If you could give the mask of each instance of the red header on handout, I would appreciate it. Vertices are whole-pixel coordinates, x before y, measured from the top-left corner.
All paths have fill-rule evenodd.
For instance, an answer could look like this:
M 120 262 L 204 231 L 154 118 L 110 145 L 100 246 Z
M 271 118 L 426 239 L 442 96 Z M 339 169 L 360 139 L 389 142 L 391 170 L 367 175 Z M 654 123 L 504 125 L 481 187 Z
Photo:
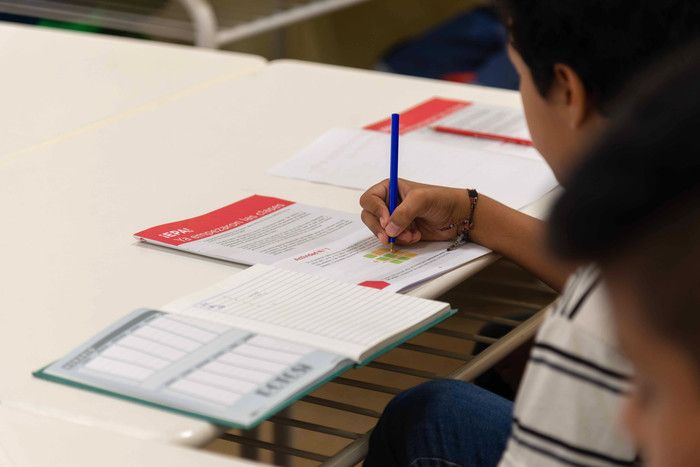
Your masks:
M 472 104 L 471 102 L 454 100 L 439 98 L 433 98 L 415 106 L 400 113 L 400 133 L 403 134 L 422 128 L 455 112 Z M 365 129 L 389 133 L 391 128 L 391 119 L 388 119 L 366 126 Z
M 150 228 L 135 234 L 136 237 L 142 238 L 175 246 L 203 239 L 231 230 L 249 223 L 296 203 L 290 201 L 266 196 L 254 195 L 222 208 L 194 218 L 173 222 Z
M 381 290 L 391 285 L 390 283 L 383 281 L 365 281 L 358 284 L 358 285 L 362 286 Z

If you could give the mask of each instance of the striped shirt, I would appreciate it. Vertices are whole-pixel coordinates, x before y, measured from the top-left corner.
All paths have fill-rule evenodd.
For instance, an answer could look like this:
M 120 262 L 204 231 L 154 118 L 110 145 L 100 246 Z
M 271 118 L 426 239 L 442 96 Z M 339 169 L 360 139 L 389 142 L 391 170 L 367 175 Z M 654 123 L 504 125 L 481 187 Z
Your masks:
M 498 467 L 597 466 L 595 467 L 637 465 L 637 454 L 632 444 L 620 429 L 619 410 L 624 396 L 630 389 L 631 367 L 618 351 L 605 291 L 596 268 L 589 266 L 578 270 L 569 280 L 558 304 L 546 318 L 537 334 L 530 358 L 515 403 L 511 437 Z

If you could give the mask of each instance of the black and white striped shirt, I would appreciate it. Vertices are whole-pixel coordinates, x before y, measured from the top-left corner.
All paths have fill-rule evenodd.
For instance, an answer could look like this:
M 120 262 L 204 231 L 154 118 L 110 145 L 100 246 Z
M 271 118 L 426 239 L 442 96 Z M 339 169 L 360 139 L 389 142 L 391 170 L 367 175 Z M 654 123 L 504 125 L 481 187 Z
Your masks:
M 619 353 L 613 330 L 605 288 L 600 282 L 598 271 L 591 266 L 579 270 L 571 277 L 558 304 L 544 322 L 539 331 L 515 402 L 512 433 L 499 467 L 593 466 L 597 467 L 637 465 L 636 452 L 630 441 L 620 429 L 619 410 L 624 396 L 630 389 L 631 367 Z

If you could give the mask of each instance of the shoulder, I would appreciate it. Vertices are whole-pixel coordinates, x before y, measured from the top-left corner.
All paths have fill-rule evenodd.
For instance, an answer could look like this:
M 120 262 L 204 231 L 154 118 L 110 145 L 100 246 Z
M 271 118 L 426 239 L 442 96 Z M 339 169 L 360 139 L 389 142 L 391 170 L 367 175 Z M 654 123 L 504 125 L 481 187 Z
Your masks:
M 550 363 L 554 359 L 569 370 L 581 370 L 586 369 L 585 374 L 599 378 L 603 382 L 609 383 L 621 393 L 628 389 L 631 376 L 631 365 L 621 353 L 615 335 L 607 289 L 600 279 L 599 271 L 592 265 L 579 270 L 568 283 L 557 305 L 543 323 L 537 335 L 531 356 L 531 363 L 546 361 Z
M 539 330 L 537 340 L 548 341 L 552 340 L 570 347 L 576 347 L 578 339 L 571 340 L 572 336 L 578 336 L 589 345 L 576 350 L 588 352 L 591 346 L 604 348 L 609 353 L 618 354 L 618 345 L 614 330 L 610 304 L 607 288 L 602 281 L 597 267 L 591 265 L 579 269 L 568 282 L 558 302 Z
M 513 432 L 501 465 L 558 465 L 570 463 L 574 465 L 626 465 L 634 463 L 636 455 L 634 448 L 619 429 L 616 420 L 623 397 L 630 389 L 631 371 L 626 359 L 619 353 L 611 323 L 607 294 L 595 268 L 589 267 L 580 270 L 571 278 L 558 304 L 545 320 L 538 333 L 514 408 Z

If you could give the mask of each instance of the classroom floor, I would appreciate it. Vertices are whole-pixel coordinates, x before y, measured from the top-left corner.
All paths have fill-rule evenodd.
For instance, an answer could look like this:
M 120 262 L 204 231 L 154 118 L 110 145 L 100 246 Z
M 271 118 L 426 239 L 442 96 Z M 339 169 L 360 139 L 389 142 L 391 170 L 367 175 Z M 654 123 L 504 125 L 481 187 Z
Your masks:
M 523 270 L 506 260 L 499 260 L 440 298 L 461 311 L 434 329 L 420 335 L 385 355 L 369 366 L 349 371 L 293 405 L 288 410 L 250 432 L 235 430 L 228 431 L 205 448 L 215 452 L 261 460 L 278 465 L 303 466 L 317 466 L 373 427 L 383 408 L 394 394 L 432 378 L 445 377 L 472 359 L 474 348 L 479 342 L 487 346 L 495 342 L 494 338 L 486 336 L 484 326 L 498 324 L 507 332 L 551 303 L 557 296 L 555 292 Z

